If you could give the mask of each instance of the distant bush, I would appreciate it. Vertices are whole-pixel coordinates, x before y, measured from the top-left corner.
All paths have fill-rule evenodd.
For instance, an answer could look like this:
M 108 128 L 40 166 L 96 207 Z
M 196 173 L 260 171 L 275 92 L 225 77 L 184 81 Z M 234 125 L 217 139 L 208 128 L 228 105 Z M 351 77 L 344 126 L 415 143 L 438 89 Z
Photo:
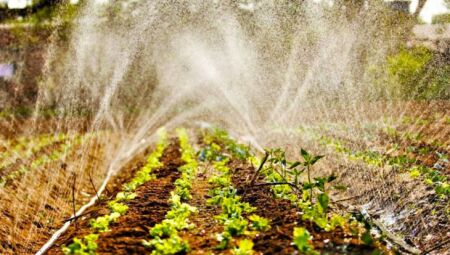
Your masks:
M 386 69 L 388 77 L 387 86 L 387 91 L 391 97 L 406 99 L 449 99 L 450 97 L 450 67 L 450 63 L 445 59 L 449 58 L 439 53 L 435 53 L 424 47 L 414 47 L 409 49 L 405 48 L 387 58 L 387 64 Z
M 443 24 L 450 23 L 450 14 L 443 14 L 439 15 L 435 15 L 432 20 L 432 23 L 435 24 Z

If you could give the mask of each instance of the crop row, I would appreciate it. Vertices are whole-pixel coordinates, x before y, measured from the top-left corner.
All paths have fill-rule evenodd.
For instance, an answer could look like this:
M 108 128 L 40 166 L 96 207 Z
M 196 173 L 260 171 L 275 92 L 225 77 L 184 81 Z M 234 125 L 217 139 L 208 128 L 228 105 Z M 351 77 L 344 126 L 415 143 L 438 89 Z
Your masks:
M 63 143 L 59 144 L 57 148 L 53 149 L 50 153 L 46 153 L 38 156 L 30 162 L 25 162 L 25 164 L 21 164 L 17 169 L 4 175 L 0 177 L 0 187 L 7 185 L 10 181 L 14 180 L 19 177 L 28 172 L 32 171 L 36 171 L 40 168 L 55 161 L 63 158 L 71 152 L 73 148 L 78 145 L 83 143 L 89 136 L 80 136 L 78 135 L 69 140 L 67 136 L 61 136 L 60 139 L 49 141 L 45 143 L 41 143 L 38 147 L 44 146 L 61 141 L 65 140 Z
M 180 237 L 179 232 L 183 230 L 188 230 L 194 228 L 194 224 L 190 223 L 189 218 L 193 213 L 197 213 L 197 208 L 192 206 L 185 202 L 191 199 L 192 180 L 196 177 L 198 165 L 195 156 L 195 152 L 189 143 L 188 135 L 184 129 L 178 129 L 177 131 L 182 153 L 181 159 L 186 163 L 177 170 L 181 172 L 181 177 L 175 181 L 175 188 L 172 192 L 169 200 L 171 208 L 167 213 L 164 220 L 150 229 L 151 241 L 143 241 L 144 246 L 152 248 L 152 255 L 178 254 L 189 251 L 190 247 L 188 242 Z
M 218 141 L 219 144 L 224 144 L 231 154 L 236 155 L 242 155 L 244 160 L 252 164 L 257 170 L 256 174 L 263 175 L 266 182 L 261 184 L 270 185 L 274 198 L 288 200 L 300 210 L 302 221 L 314 223 L 319 228 L 325 231 L 331 231 L 338 227 L 346 230 L 362 240 L 364 243 L 374 243 L 368 229 L 361 223 L 349 215 L 343 216 L 329 211 L 329 207 L 330 199 L 326 188 L 329 182 L 333 181 L 336 177 L 332 176 L 318 177 L 311 179 L 311 173 L 313 166 L 323 156 L 315 156 L 303 150 L 299 153 L 303 160 L 290 162 L 286 159 L 284 150 L 278 149 L 267 150 L 264 158 L 260 159 L 250 153 L 250 150 L 243 145 L 230 138 L 223 131 L 215 130 L 210 133 L 208 139 Z M 312 237 L 306 228 L 302 227 L 295 227 L 293 234 L 293 242 L 298 250 L 305 254 L 319 254 L 314 249 L 311 242 Z M 217 144 L 212 143 L 210 147 L 215 149 L 221 147 Z M 205 154 L 212 156 L 215 155 L 214 151 Z M 219 180 L 216 181 L 223 184 L 226 180 Z M 256 181 L 256 175 L 252 178 L 252 182 Z M 258 185 L 257 183 L 250 183 L 250 185 Z
M 206 145 L 201 154 L 203 159 L 212 163 L 214 169 L 217 173 L 207 181 L 215 187 L 208 192 L 211 198 L 207 200 L 207 205 L 220 206 L 221 210 L 220 214 L 214 217 L 224 227 L 224 231 L 216 236 L 220 243 L 216 248 L 222 250 L 232 246 L 232 253 L 240 255 L 250 255 L 254 253 L 253 249 L 253 242 L 250 240 L 261 231 L 266 231 L 270 229 L 270 224 L 269 220 L 253 213 L 257 210 L 248 203 L 242 201 L 231 181 L 232 174 L 230 169 L 227 165 L 230 159 L 226 155 L 222 155 L 220 146 L 212 141 L 209 136 L 204 136 L 204 141 Z M 226 147 L 235 149 L 233 155 L 241 157 L 247 153 L 246 149 L 235 143 L 228 143 Z M 233 237 L 239 237 L 243 236 L 248 237 L 240 240 L 237 245 L 233 241 Z
M 61 142 L 69 137 L 65 134 L 62 133 L 57 135 L 41 135 L 34 137 L 22 137 L 18 138 L 15 144 L 8 140 L 3 146 L 4 151 L 0 153 L 0 169 L 4 168 L 14 163 L 18 158 L 23 160 L 31 157 L 37 152 L 41 150 L 45 147 L 50 145 L 54 143 Z
M 366 164 L 378 167 L 389 166 L 404 169 L 409 171 L 411 177 L 414 178 L 422 177 L 424 179 L 424 183 L 433 187 L 437 195 L 442 199 L 447 199 L 450 195 L 450 187 L 447 176 L 446 176 L 439 171 L 437 163 L 434 168 L 431 168 L 420 164 L 415 158 L 410 158 L 407 154 L 402 154 L 395 156 L 386 155 L 374 150 L 353 150 L 345 146 L 343 142 L 337 139 L 325 136 L 320 139 L 322 144 L 332 147 L 337 152 L 342 153 L 352 160 L 359 160 L 365 162 Z M 447 160 L 444 154 L 442 160 Z
M 145 183 L 155 178 L 152 172 L 154 169 L 162 166 L 162 164 L 159 160 L 163 153 L 167 145 L 167 135 L 163 129 L 158 132 L 160 137 L 155 150 L 148 156 L 146 164 L 137 172 L 131 181 L 123 185 L 123 190 L 116 195 L 116 198 L 108 203 L 110 213 L 96 218 L 90 221 L 91 233 L 83 237 L 82 239 L 74 238 L 72 243 L 66 247 L 62 248 L 63 253 L 67 255 L 91 255 L 96 254 L 98 234 L 104 232 L 109 231 L 109 227 L 111 223 L 116 222 L 119 218 L 127 213 L 128 207 L 124 202 L 136 199 L 136 189 Z
M 323 134 L 328 132 L 323 130 L 319 131 L 310 127 L 303 127 L 300 131 L 308 134 L 309 137 L 323 145 L 333 148 L 336 152 L 344 154 L 348 159 L 361 161 L 371 166 L 380 167 L 389 166 L 404 169 L 409 171 L 412 178 L 422 178 L 425 184 L 432 186 L 440 199 L 448 199 L 450 192 L 450 186 L 448 182 L 448 177 L 440 171 L 449 163 L 448 155 L 443 153 L 435 152 L 438 156 L 438 160 L 434 162 L 433 167 L 425 166 L 419 159 L 410 156 L 415 154 L 422 155 L 432 152 L 429 146 L 422 146 L 418 147 L 412 146 L 407 146 L 402 153 L 398 144 L 393 144 L 389 152 L 396 155 L 390 155 L 386 153 L 382 153 L 374 149 L 366 149 L 362 148 L 358 149 L 352 149 L 346 144 L 355 144 L 355 141 L 347 139 L 339 138 L 339 139 L 334 136 Z M 389 133 L 393 137 L 398 137 L 397 133 L 393 133 L 393 129 L 388 127 L 385 132 Z

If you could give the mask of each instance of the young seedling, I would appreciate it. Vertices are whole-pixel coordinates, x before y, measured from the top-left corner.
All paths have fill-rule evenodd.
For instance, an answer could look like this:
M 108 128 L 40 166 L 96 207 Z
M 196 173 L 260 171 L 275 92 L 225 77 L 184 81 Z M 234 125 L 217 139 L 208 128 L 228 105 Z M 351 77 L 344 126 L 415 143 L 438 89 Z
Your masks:
M 253 247 L 254 245 L 252 241 L 248 239 L 244 239 L 240 241 L 239 242 L 238 247 L 233 249 L 232 254 L 237 255 L 252 255 L 254 254 Z
M 310 185 L 309 190 L 310 188 L 310 201 L 312 205 L 313 193 L 313 186 L 311 180 L 311 170 L 313 165 L 319 160 L 325 156 L 322 155 L 314 156 L 307 152 L 306 150 L 302 149 L 301 148 L 300 153 L 303 158 L 304 162 L 302 163 L 301 164 L 306 167 L 309 185 Z
M 301 253 L 301 254 L 312 255 L 316 255 L 320 254 L 318 252 L 314 250 L 314 248 L 311 244 L 311 240 L 312 238 L 310 234 L 305 228 L 300 227 L 298 228 L 294 228 L 293 238 L 293 242 L 296 247 Z

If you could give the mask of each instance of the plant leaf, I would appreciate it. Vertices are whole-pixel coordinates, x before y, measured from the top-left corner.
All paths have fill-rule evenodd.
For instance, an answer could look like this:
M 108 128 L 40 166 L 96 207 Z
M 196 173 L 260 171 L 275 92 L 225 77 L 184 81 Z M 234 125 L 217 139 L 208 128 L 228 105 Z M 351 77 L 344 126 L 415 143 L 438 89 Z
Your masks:
M 294 162 L 290 165 L 289 169 L 292 169 L 302 164 L 301 163 L 301 162 L 296 161 L 298 162 Z
M 329 198 L 327 194 L 325 193 L 321 193 L 323 194 L 319 194 L 318 199 L 320 205 L 324 210 L 325 211 L 327 210 L 329 202 Z

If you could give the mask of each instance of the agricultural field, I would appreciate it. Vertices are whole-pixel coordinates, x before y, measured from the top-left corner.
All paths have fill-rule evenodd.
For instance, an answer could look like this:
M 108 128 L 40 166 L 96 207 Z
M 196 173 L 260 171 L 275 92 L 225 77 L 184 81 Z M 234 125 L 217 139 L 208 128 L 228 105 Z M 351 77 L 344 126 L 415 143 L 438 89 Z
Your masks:
M 247 143 L 240 142 L 223 130 L 214 128 L 159 129 L 155 142 L 128 162 L 117 175 L 113 176 L 102 195 L 98 194 L 99 178 L 92 169 L 102 164 L 95 161 L 106 147 L 100 140 L 115 138 L 108 132 L 49 135 L 49 134 L 5 140 L 3 144 L 2 166 L 2 214 L 11 218 L 2 224 L 2 235 L 12 237 L 2 245 L 5 254 L 36 252 L 63 223 L 71 223 L 67 230 L 56 238 L 45 254 L 311 254 L 390 254 L 417 253 L 417 247 L 438 255 L 446 246 L 446 234 L 449 230 L 448 144 L 428 140 L 425 133 L 412 137 L 407 130 L 413 125 L 429 125 L 425 130 L 431 131 L 433 125 L 444 125 L 445 116 L 435 114 L 430 120 L 404 116 L 398 126 L 391 126 L 388 119 L 375 120 L 367 124 L 365 134 L 374 143 L 361 142 L 361 137 L 353 136 L 350 140 L 343 124 L 332 123 L 281 130 L 274 128 L 272 137 L 284 138 L 306 146 L 299 149 L 294 146 L 284 149 L 276 147 L 259 150 Z M 72 162 L 88 148 L 91 165 L 85 166 L 84 175 L 69 174 L 67 162 Z M 93 197 L 98 199 L 93 206 L 75 217 L 69 216 Z M 415 216 L 411 212 L 432 216 L 426 226 L 414 224 Z M 64 187 L 65 201 L 44 194 L 50 190 L 59 194 L 55 189 Z M 48 186 L 36 195 L 35 178 L 41 178 Z M 354 181 L 354 178 L 372 178 L 369 187 Z M 61 174 L 48 173 L 42 169 L 60 169 Z M 342 171 L 343 164 L 359 172 Z M 31 213 L 38 213 L 34 219 L 25 217 Z M 22 226 L 7 224 L 19 220 Z M 416 234 L 406 238 L 399 237 L 412 232 Z M 386 175 L 395 185 L 386 184 Z M 54 208 L 67 208 L 64 214 Z M 17 166 L 18 172 L 11 171 L 11 165 Z M 39 196 L 47 197 L 44 204 Z M 61 187 L 58 182 L 67 182 Z M 379 192 L 390 192 L 386 196 Z
M 46 0 L 26 1 L 0 0 L 0 255 L 128 255 L 203 255 L 345 255 L 450 255 L 450 49 L 449 0 L 390 1 L 368 0 L 290 0 L 152 1 Z
M 123 254 L 135 253 L 168 254 L 186 253 L 199 254 L 221 253 L 226 254 L 290 254 L 296 251 L 307 254 L 369 254 L 389 250 L 383 242 L 372 238 L 367 227 L 354 216 L 334 213 L 327 190 L 334 176 L 317 177 L 309 182 L 300 183 L 300 175 L 304 170 L 311 171 L 320 157 L 302 151 L 303 162 L 287 162 L 282 150 L 273 150 L 261 159 L 252 156 L 248 147 L 238 143 L 221 130 L 205 130 L 189 137 L 185 130 L 178 129 L 176 138 L 163 133 L 156 147 L 132 173 L 131 177 L 110 196 L 102 198 L 100 203 L 88 210 L 57 242 L 48 254 L 104 254 L 108 253 Z

